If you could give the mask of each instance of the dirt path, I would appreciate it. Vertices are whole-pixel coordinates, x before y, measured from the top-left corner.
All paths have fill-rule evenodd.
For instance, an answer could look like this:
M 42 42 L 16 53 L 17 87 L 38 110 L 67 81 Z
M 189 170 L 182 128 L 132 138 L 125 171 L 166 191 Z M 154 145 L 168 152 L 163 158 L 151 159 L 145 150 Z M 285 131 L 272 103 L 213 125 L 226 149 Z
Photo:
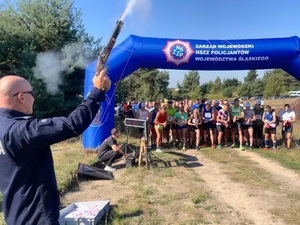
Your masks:
M 240 157 L 244 157 L 257 163 L 256 165 L 271 175 L 270 179 L 279 184 L 279 190 L 256 188 L 254 189 L 244 184 L 232 181 L 224 171 L 223 165 L 213 161 L 202 153 L 194 150 L 190 150 L 183 153 L 194 157 L 198 163 L 200 163 L 204 166 L 189 167 L 194 173 L 198 174 L 201 179 L 205 181 L 204 184 L 216 203 L 213 204 L 222 206 L 223 214 L 219 216 L 227 219 L 222 221 L 224 225 L 241 224 L 272 225 L 281 225 L 288 224 L 270 212 L 273 208 L 281 209 L 285 209 L 290 207 L 290 201 L 286 196 L 286 192 L 300 194 L 300 180 L 298 174 L 288 169 L 284 168 L 277 163 L 271 160 L 263 158 L 254 152 L 247 151 L 243 152 L 233 149 Z M 109 199 L 113 205 L 118 203 L 119 197 L 116 193 L 123 193 L 122 179 L 127 170 L 122 169 L 115 172 L 116 181 L 92 181 L 81 183 L 78 191 L 71 192 L 65 195 L 62 200 L 64 203 L 68 203 L 78 201 L 86 201 L 86 199 Z M 174 168 L 177 174 L 182 173 L 189 174 L 185 167 L 179 166 Z M 187 162 L 187 166 L 194 163 L 195 161 Z M 129 188 L 126 194 L 130 197 Z M 241 221 L 252 221 L 246 223 Z M 106 190 L 102 192 L 98 190 Z
M 244 151 L 246 152 L 239 152 L 239 154 L 245 156 L 254 161 L 258 163 L 261 168 L 267 171 L 273 175 L 273 179 L 280 183 L 283 188 L 289 191 L 298 192 L 300 191 L 300 175 L 293 171 L 283 167 L 276 162 L 273 161 L 262 157 L 257 154 L 254 152 L 248 151 Z
M 280 225 L 285 223 L 278 218 L 273 217 L 269 210 L 280 201 L 282 201 L 282 196 L 274 192 L 263 190 L 255 190 L 251 189 L 245 185 L 238 183 L 232 182 L 222 171 L 219 164 L 214 162 L 206 157 L 202 154 L 199 155 L 199 160 L 204 166 L 197 170 L 201 178 L 205 180 L 207 185 L 215 197 L 220 199 L 225 202 L 233 208 L 232 213 L 238 216 L 242 215 L 242 216 L 247 218 L 251 220 L 254 224 L 261 225 L 269 225 L 273 224 Z M 269 162 L 269 166 L 271 166 L 272 162 Z

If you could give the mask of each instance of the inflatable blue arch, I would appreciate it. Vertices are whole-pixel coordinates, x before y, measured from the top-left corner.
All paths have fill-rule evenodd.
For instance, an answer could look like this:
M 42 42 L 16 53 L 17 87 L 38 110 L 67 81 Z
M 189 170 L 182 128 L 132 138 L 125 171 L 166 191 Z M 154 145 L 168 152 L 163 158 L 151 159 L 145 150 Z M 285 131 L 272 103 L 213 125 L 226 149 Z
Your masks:
M 93 122 L 83 135 L 83 147 L 86 149 L 96 149 L 102 141 L 110 135 L 110 131 L 114 126 L 114 99 L 115 87 L 114 83 L 119 81 L 139 68 L 154 68 L 184 70 L 245 70 L 281 68 L 299 80 L 300 78 L 300 40 L 297 36 L 286 38 L 260 39 L 228 40 L 202 40 L 170 39 L 142 37 L 132 35 L 113 49 L 107 63 L 109 66 L 108 74 L 112 82 L 111 89 L 107 92 L 106 101 L 102 104 L 98 114 Z M 84 97 L 87 95 L 92 86 L 92 78 L 95 74 L 96 60 L 86 67 L 86 69 Z

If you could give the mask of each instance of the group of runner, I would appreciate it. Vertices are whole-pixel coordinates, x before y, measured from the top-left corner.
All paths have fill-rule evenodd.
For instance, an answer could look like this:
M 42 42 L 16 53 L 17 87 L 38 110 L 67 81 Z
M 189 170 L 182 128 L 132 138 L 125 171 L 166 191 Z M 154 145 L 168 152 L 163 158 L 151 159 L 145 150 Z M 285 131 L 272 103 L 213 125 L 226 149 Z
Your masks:
M 289 104 L 285 104 L 283 110 L 278 113 L 268 105 L 265 108 L 262 101 L 257 101 L 253 108 L 248 101 L 244 104 L 238 99 L 231 101 L 221 99 L 219 100 L 195 100 L 197 101 L 186 100 L 181 102 L 177 101 L 171 101 L 149 102 L 141 101 L 138 105 L 136 112 L 133 109 L 131 113 L 124 114 L 125 119 L 127 117 L 148 120 L 149 140 L 151 145 L 156 147 L 156 152 L 162 152 L 162 147 L 182 149 L 184 151 L 190 148 L 195 148 L 200 151 L 200 146 L 206 147 L 219 148 L 228 147 L 235 148 L 239 146 L 240 150 L 250 149 L 264 147 L 264 150 L 277 150 L 276 131 L 281 121 L 282 127 L 281 131 L 283 144 L 287 149 L 291 149 L 291 139 L 293 131 L 293 125 L 296 121 L 296 117 L 295 112 L 291 109 Z M 143 129 L 140 129 L 141 138 L 143 134 Z

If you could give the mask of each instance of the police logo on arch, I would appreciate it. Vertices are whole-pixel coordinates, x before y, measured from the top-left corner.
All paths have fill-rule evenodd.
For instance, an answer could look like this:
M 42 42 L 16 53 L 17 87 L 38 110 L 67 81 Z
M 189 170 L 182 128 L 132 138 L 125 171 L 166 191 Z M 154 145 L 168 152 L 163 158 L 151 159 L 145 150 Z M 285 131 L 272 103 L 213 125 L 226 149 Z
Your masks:
M 179 40 L 175 40 L 173 41 L 167 41 L 167 43 L 163 50 L 164 53 L 166 57 L 167 62 L 169 62 L 173 63 L 178 66 L 181 64 L 185 63 L 189 63 L 189 61 L 194 52 L 190 44 L 190 42 L 186 42 Z

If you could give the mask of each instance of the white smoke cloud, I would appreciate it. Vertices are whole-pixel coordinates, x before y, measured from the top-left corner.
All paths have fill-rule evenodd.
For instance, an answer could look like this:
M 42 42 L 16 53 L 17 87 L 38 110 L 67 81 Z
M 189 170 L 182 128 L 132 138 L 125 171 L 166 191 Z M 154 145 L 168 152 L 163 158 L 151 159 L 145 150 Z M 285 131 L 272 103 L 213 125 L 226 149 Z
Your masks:
M 59 90 L 59 86 L 62 85 L 63 79 L 63 73 L 72 73 L 75 68 L 80 68 L 84 69 L 89 62 L 92 57 L 92 51 L 84 48 L 83 44 L 79 43 L 74 43 L 69 45 L 64 46 L 61 51 L 57 52 L 46 52 L 37 54 L 36 61 L 36 65 L 33 69 L 34 76 L 39 79 L 42 79 L 45 84 L 46 84 L 47 90 L 50 94 L 56 94 Z
M 145 18 L 149 17 L 152 9 L 152 5 L 150 0 L 127 0 L 127 6 L 121 18 L 121 20 L 122 20 L 126 19 L 124 18 L 130 15 L 134 12 L 140 18 Z

